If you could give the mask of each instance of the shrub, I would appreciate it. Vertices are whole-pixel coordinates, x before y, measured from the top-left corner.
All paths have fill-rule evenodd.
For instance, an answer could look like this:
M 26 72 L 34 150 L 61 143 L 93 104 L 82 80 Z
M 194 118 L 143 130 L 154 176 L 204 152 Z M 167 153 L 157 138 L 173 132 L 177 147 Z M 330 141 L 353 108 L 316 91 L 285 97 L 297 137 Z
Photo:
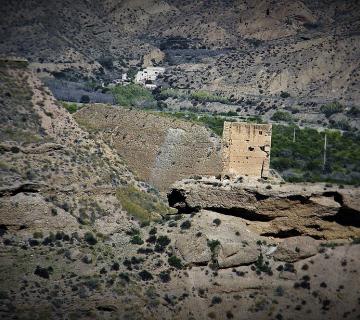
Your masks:
M 171 241 L 167 236 L 159 236 L 156 241 L 155 251 L 159 252 L 163 252 L 166 247 Z
M 283 296 L 284 294 L 284 290 L 282 286 L 278 286 L 275 290 L 275 295 L 278 296 Z
M 339 102 L 335 101 L 334 102 L 321 106 L 320 111 L 328 118 L 332 115 L 336 113 L 338 113 L 342 112 L 344 108 Z
M 30 247 L 34 247 L 39 245 L 40 243 L 38 240 L 34 239 L 29 239 L 29 243 Z
M 161 96 L 159 97 L 163 99 L 170 98 L 176 98 L 185 99 L 189 97 L 189 95 L 179 90 L 170 88 L 168 89 L 162 89 L 159 95 Z
M 190 229 L 191 225 L 191 222 L 188 220 L 184 221 L 180 226 L 180 227 L 183 231 L 184 230 Z
M 161 281 L 161 282 L 166 283 L 170 281 L 171 280 L 170 273 L 169 271 L 162 271 L 161 273 L 160 271 L 159 277 Z
M 144 242 L 139 235 L 135 235 L 131 238 L 130 243 L 138 245 L 142 245 Z
M 126 234 L 131 236 L 138 235 L 140 234 L 140 230 L 132 227 L 130 230 L 126 231 Z
M 155 235 L 157 232 L 157 228 L 155 227 L 153 227 L 149 232 L 150 235 Z
M 207 243 L 212 253 L 214 254 L 216 249 L 220 244 L 220 241 L 216 240 L 208 240 L 208 242 Z
M 280 97 L 285 99 L 291 96 L 290 95 L 288 92 L 283 92 L 283 90 L 280 94 Z
M 84 236 L 84 240 L 90 245 L 95 245 L 97 243 L 97 239 L 96 238 L 93 234 L 94 233 L 88 232 L 86 232 Z
M 77 105 L 74 103 L 63 103 L 64 108 L 70 113 L 71 113 L 71 114 L 76 112 L 78 109 Z
M 349 122 L 347 120 L 343 119 L 342 119 L 338 121 L 334 121 L 330 120 L 330 126 L 328 127 L 335 129 L 343 130 L 347 131 L 351 130 L 351 126 Z
M 38 239 L 39 239 L 43 238 L 43 233 L 41 231 L 37 231 L 33 233 L 33 238 Z
M 34 272 L 34 274 L 45 279 L 49 279 L 50 275 L 53 271 L 52 267 L 45 268 L 38 266 L 37 266 Z
M 88 289 L 92 291 L 95 290 L 99 289 L 100 287 L 100 282 L 99 278 L 95 277 L 94 278 L 90 278 L 86 279 L 83 283 Z
M 212 302 L 211 300 L 212 305 L 219 304 L 223 301 L 222 300 L 221 297 L 215 296 L 212 298 Z
M 153 278 L 152 274 L 145 270 L 144 270 L 140 272 L 139 271 L 139 275 L 142 281 L 149 281 L 153 279 Z
M 264 260 L 262 253 L 260 253 L 256 262 L 255 261 L 255 265 L 257 272 L 264 272 L 269 274 L 271 273 L 271 269 L 268 265 Z
M 293 120 L 292 116 L 289 112 L 283 111 L 276 111 L 271 118 L 271 120 L 276 121 L 280 121 L 291 122 Z
M 174 255 L 173 255 L 169 257 L 168 260 L 169 265 L 174 267 L 178 269 L 182 269 L 183 267 L 181 260 L 182 259 L 180 259 Z
M 352 106 L 347 113 L 349 115 L 355 117 L 360 117 L 360 106 Z
M 147 240 L 146 238 L 146 242 L 149 243 L 155 243 L 157 239 L 158 238 L 154 235 L 151 235 Z
M 118 262 L 114 262 L 112 266 L 111 265 L 111 270 L 118 271 L 120 267 L 119 263 Z
M 119 276 L 119 278 L 125 281 L 126 282 L 130 282 L 130 278 L 128 274 L 129 273 L 120 273 Z
M 221 220 L 217 218 L 213 220 L 213 223 L 217 226 L 219 226 L 221 224 Z
M 101 65 L 105 68 L 109 70 L 112 70 L 114 66 L 113 67 L 113 62 L 112 57 L 108 56 L 104 56 L 100 58 L 98 59 L 100 60 L 98 60 Z
M 90 97 L 87 95 L 82 95 L 80 99 L 80 103 L 85 103 L 85 104 L 90 102 Z

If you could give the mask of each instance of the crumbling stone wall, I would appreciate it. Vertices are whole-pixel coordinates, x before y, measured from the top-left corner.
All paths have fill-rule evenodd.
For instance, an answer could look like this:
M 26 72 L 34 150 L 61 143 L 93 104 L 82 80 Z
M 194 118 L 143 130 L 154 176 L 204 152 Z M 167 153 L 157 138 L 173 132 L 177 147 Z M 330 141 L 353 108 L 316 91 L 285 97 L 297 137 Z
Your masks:
M 222 159 L 223 163 L 223 175 L 236 176 L 243 176 L 268 177 L 269 173 L 271 138 L 272 128 L 271 124 L 258 124 L 231 122 L 224 122 L 223 143 Z

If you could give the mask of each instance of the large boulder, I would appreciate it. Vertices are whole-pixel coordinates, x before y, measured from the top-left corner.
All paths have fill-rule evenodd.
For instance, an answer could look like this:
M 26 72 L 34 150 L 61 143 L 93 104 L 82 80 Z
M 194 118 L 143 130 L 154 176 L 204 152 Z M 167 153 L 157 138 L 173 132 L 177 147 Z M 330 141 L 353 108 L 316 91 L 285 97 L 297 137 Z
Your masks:
M 256 261 L 260 253 L 258 247 L 255 245 L 245 245 L 241 243 L 224 243 L 226 244 L 221 244 L 218 256 L 218 262 L 219 268 L 226 268 L 240 266 L 244 265 L 248 265 Z
M 294 262 L 317 254 L 318 250 L 317 251 L 318 245 L 318 241 L 317 241 L 310 237 L 304 236 L 298 236 L 294 237 L 288 238 L 281 242 L 277 248 L 277 249 L 273 255 L 274 259 L 287 262 Z
M 203 235 L 198 236 L 195 234 L 181 234 L 183 235 L 178 235 L 175 241 L 174 247 L 176 254 L 184 260 L 186 264 L 192 264 L 203 265 L 208 263 L 211 259 L 211 251 L 207 243 L 207 238 Z

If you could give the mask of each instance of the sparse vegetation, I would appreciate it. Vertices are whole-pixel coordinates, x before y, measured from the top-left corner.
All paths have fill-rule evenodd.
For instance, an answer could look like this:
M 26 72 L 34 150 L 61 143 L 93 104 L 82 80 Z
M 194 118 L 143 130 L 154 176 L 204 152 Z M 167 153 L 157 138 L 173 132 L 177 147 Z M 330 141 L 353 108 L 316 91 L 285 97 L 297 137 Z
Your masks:
M 153 214 L 151 213 L 155 212 L 164 216 L 170 209 L 154 195 L 140 191 L 136 187 L 131 185 L 131 186 L 122 187 L 118 189 L 116 194 L 124 210 L 126 210 L 129 214 L 133 216 L 137 219 L 143 222 L 152 220 Z
M 256 262 L 255 263 L 255 267 L 257 272 L 259 273 L 263 272 L 269 274 L 269 275 L 273 273 L 272 272 L 270 266 L 269 266 L 267 261 L 265 261 L 263 256 L 262 253 L 260 253 Z

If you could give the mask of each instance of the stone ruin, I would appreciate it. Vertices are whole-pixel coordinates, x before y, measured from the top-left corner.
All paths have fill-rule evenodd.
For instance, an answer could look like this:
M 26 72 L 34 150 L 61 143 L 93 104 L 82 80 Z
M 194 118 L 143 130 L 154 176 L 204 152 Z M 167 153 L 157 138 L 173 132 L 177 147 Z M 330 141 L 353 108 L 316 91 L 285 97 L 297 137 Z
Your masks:
M 249 176 L 263 178 L 269 177 L 270 152 L 271 144 L 272 124 L 260 124 L 233 122 L 224 122 L 222 159 L 223 165 L 222 176 L 226 175 L 230 177 L 241 176 Z

